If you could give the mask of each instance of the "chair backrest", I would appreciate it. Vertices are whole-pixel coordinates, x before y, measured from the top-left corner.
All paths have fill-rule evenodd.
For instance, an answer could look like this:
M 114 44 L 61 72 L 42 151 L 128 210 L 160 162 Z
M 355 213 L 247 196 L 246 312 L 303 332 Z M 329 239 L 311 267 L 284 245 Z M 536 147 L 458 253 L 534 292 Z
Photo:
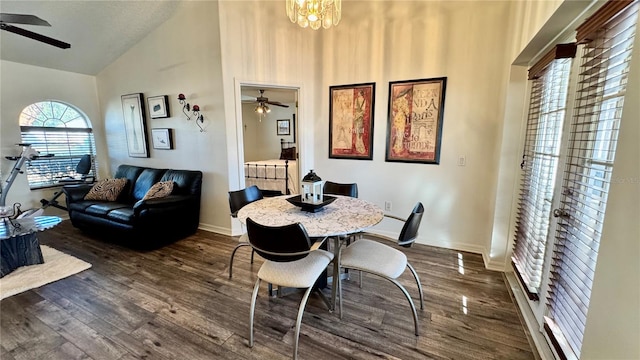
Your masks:
M 266 259 L 279 262 L 287 262 L 297 260 L 305 257 L 309 254 L 311 246 L 311 241 L 305 229 L 302 224 L 298 223 L 274 227 L 262 225 L 257 223 L 250 218 L 247 218 L 246 223 L 249 242 L 252 247 L 259 255 Z
M 354 198 L 358 198 L 358 190 L 357 183 L 351 183 L 347 184 L 337 183 L 329 181 L 325 181 L 323 188 L 323 193 L 328 194 L 340 195 L 349 196 Z
M 406 221 L 400 233 L 397 244 L 404 247 L 411 247 L 415 241 L 417 237 L 418 233 L 418 229 L 420 225 L 424 210 L 422 203 L 418 202 L 415 206 L 410 215 Z
M 81 157 L 76 167 L 76 171 L 77 173 L 85 176 L 90 173 L 92 165 L 91 160 L 91 155 L 87 154 L 86 154 Z
M 237 212 L 243 207 L 248 204 L 258 200 L 263 199 L 263 195 L 260 190 L 257 186 L 254 185 L 241 190 L 233 191 L 229 191 L 229 202 L 231 214 L 232 217 L 237 217 Z

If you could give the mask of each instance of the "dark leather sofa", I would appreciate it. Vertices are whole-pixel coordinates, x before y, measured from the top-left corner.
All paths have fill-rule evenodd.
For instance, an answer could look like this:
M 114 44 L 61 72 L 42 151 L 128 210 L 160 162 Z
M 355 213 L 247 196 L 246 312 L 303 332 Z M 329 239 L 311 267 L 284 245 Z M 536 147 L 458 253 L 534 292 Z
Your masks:
M 114 240 L 121 240 L 134 247 L 153 248 L 195 233 L 199 224 L 202 172 L 198 171 L 149 168 L 129 165 L 120 165 L 113 178 L 128 178 L 127 184 L 115 202 L 84 200 L 92 185 L 83 185 L 67 186 L 63 187 L 70 219 L 74 226 L 85 231 L 107 236 Z M 151 186 L 160 181 L 174 181 L 174 186 L 171 195 L 157 199 L 141 200 Z

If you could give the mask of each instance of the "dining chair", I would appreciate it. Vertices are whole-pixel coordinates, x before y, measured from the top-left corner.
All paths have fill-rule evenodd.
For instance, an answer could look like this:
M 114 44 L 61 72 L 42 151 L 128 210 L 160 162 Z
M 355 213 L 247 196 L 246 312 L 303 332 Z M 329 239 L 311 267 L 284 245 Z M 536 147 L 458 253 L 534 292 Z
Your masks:
M 358 198 L 358 188 L 357 183 L 338 183 L 329 181 L 325 181 L 323 188 L 323 193 L 326 194 L 340 195 Z M 354 234 L 350 235 L 342 235 L 338 237 L 339 241 L 345 241 L 349 245 Z
M 358 188 L 357 183 L 339 183 L 328 181 L 326 181 L 323 186 L 323 193 L 326 194 L 342 195 L 351 197 L 358 198 Z
M 378 239 L 395 241 L 401 247 L 411 247 L 417 237 L 418 230 L 424 211 L 422 203 L 418 202 L 406 220 L 392 215 L 384 215 L 388 218 L 405 222 L 397 239 L 392 239 L 381 235 L 366 232 L 360 234 L 360 238 L 345 248 L 338 253 L 338 267 L 358 270 L 379 276 L 388 280 L 397 286 L 407 298 L 413 314 L 415 335 L 419 335 L 417 312 L 411 296 L 402 284 L 397 280 L 407 267 L 414 276 L 419 292 L 421 310 L 424 310 L 423 290 L 418 275 L 407 259 L 404 253 L 390 246 L 371 239 Z M 343 315 L 342 304 L 342 281 L 338 276 L 338 290 L 340 319 Z M 360 287 L 362 284 L 362 277 L 360 277 Z
M 251 218 L 247 218 L 246 223 L 249 243 L 256 252 L 265 259 L 258 272 L 252 295 L 250 309 L 250 323 L 249 346 L 253 348 L 254 316 L 258 291 L 262 280 L 271 283 L 286 287 L 306 289 L 298 309 L 294 338 L 293 358 L 297 359 L 298 342 L 301 322 L 307 301 L 316 281 L 333 259 L 333 254 L 327 251 L 318 249 L 312 249 L 312 242 L 302 224 L 298 223 L 275 227 L 266 226 L 254 222 Z
M 258 200 L 263 199 L 263 195 L 261 191 L 257 186 L 253 185 L 244 189 L 233 191 L 229 191 L 229 204 L 232 218 L 237 218 L 237 214 L 240 209 L 246 205 Z M 229 265 L 229 278 L 232 278 L 232 274 L 233 262 L 236 251 L 243 246 L 250 246 L 246 232 L 244 232 L 238 240 L 239 242 L 234 249 L 231 254 Z M 254 257 L 254 251 L 251 252 L 251 263 L 253 263 Z

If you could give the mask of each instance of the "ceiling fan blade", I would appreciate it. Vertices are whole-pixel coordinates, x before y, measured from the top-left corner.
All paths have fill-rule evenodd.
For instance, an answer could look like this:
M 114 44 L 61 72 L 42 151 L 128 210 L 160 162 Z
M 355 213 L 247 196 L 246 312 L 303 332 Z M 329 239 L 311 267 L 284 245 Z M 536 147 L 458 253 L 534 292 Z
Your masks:
M 20 28 L 10 25 L 4 23 L 0 23 L 0 28 L 7 31 L 30 38 L 59 48 L 66 49 L 70 48 L 71 45 L 67 43 L 36 33 Z
M 290 105 L 286 105 L 279 102 L 274 102 L 266 101 L 267 104 L 278 106 L 286 108 L 290 107 L 288 106 Z
M 34 15 L 22 14 L 18 14 L 0 13 L 0 21 L 6 23 L 10 23 L 30 25 L 47 26 L 52 26 L 48 22 Z

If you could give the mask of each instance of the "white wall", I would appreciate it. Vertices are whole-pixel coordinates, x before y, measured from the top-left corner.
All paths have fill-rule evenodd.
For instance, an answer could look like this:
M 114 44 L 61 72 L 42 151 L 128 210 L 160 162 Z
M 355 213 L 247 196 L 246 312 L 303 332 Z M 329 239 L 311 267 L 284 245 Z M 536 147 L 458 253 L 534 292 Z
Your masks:
M 382 206 L 385 201 L 392 201 L 392 213 L 406 217 L 418 200 L 426 207 L 418 242 L 432 245 L 483 253 L 491 236 L 491 229 L 495 179 L 503 113 L 502 98 L 505 88 L 508 65 L 504 48 L 507 33 L 504 19 L 508 14 L 509 2 L 429 2 L 403 2 L 401 7 L 395 2 L 343 2 L 343 20 L 339 26 L 322 34 L 322 96 L 314 129 L 316 135 L 315 170 L 322 178 L 342 182 L 358 182 L 360 197 Z M 389 81 L 435 78 L 447 76 L 440 164 L 436 165 L 385 162 Z M 373 161 L 328 159 L 328 86 L 376 82 Z M 382 223 L 376 230 L 383 232 L 395 231 L 390 224 Z M 466 156 L 467 166 L 457 166 L 458 155 Z
M 104 148 L 105 141 L 102 131 L 102 118 L 98 101 L 95 77 L 91 76 L 32 66 L 1 60 L 0 65 L 0 112 L 1 176 L 2 181 L 6 180 L 15 162 L 4 159 L 7 156 L 16 156 L 20 154 L 21 148 L 14 145 L 21 142 L 19 123 L 19 116 L 24 108 L 34 103 L 47 100 L 55 100 L 70 104 L 82 111 L 90 120 L 94 129 L 96 145 L 99 150 L 97 160 L 100 165 L 108 163 Z M 49 199 L 56 189 L 30 190 L 27 180 L 25 175 L 18 175 L 7 197 L 7 206 L 20 201 L 22 210 L 40 207 L 40 199 L 45 198 Z M 46 209 L 46 214 L 66 216 L 66 212 L 50 207 Z M 98 174 L 102 177 L 106 174 L 102 172 Z M 64 201 L 64 196 L 58 200 Z
M 224 129 L 224 99 L 220 59 L 220 39 L 217 2 L 195 2 L 187 1 L 181 3 L 175 15 L 104 70 L 97 76 L 99 96 L 103 112 L 108 151 L 112 174 L 120 163 L 162 168 L 201 170 L 204 174 L 202 192 L 200 228 L 229 234 L 229 224 L 226 137 Z M 175 150 L 154 150 L 150 143 L 150 158 L 133 158 L 128 156 L 124 133 L 121 100 L 121 95 L 142 92 L 146 96 L 169 95 L 171 117 L 164 119 L 147 119 L 148 132 L 153 128 L 174 128 Z M 193 120 L 187 120 L 177 99 L 178 93 L 184 93 L 191 105 L 198 104 L 204 117 L 205 132 L 200 132 Z

